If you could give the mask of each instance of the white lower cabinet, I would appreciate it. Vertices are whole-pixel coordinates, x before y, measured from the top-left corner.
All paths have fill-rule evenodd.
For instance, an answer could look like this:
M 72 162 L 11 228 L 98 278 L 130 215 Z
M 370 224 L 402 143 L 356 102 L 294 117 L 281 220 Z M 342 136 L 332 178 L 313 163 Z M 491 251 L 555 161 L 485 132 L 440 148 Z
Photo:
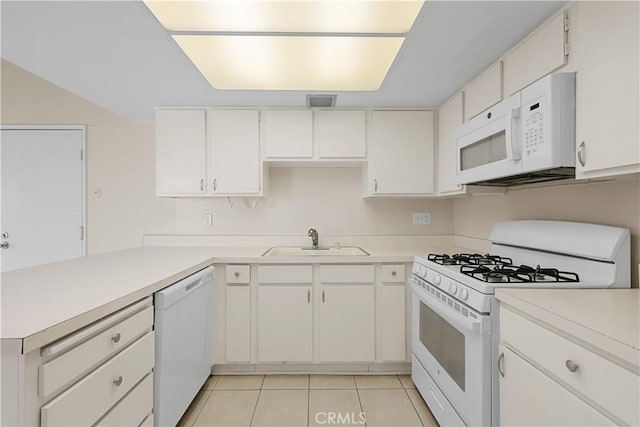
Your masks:
M 53 426 L 140 426 L 153 412 L 153 391 L 154 379 L 153 370 L 155 362 L 152 297 L 147 297 L 102 318 L 41 347 L 19 356 L 11 368 L 18 373 L 13 376 L 7 375 L 9 366 L 4 359 L 2 366 L 3 394 L 2 398 L 3 412 L 2 425 Z M 4 395 L 14 393 L 15 397 Z
M 406 286 L 408 264 L 335 264 L 283 264 L 273 263 L 256 265 L 227 265 L 223 297 L 216 302 L 216 310 L 224 313 L 219 319 L 217 338 L 220 348 L 226 349 L 217 353 L 214 365 L 228 365 L 223 368 L 226 372 L 246 372 L 246 364 L 284 364 L 292 362 L 304 365 L 306 370 L 324 363 L 394 364 L 393 369 L 398 369 L 398 363 L 409 363 L 406 341 L 408 317 Z
M 225 335 L 226 339 L 226 360 L 229 362 L 249 362 L 251 354 L 251 303 L 250 288 L 248 284 L 244 286 L 240 285 L 226 285 L 226 331 Z
M 373 283 L 369 285 L 329 285 L 321 287 L 321 301 L 319 305 L 320 319 L 320 362 L 340 362 L 373 361 L 375 357 L 375 323 L 374 288 Z
M 634 368 L 618 362 L 616 358 L 607 356 L 608 348 L 596 348 L 591 344 L 583 344 L 569 332 L 562 330 L 557 324 L 549 325 L 546 320 L 540 321 L 528 314 L 521 314 L 501 304 L 500 313 L 500 339 L 501 343 L 499 364 L 500 376 L 500 424 L 505 425 L 536 425 L 540 426 L 559 425 L 640 425 L 640 378 Z
M 257 335 L 257 357 L 259 362 L 311 362 L 313 357 L 312 344 L 313 340 L 312 319 L 311 286 L 299 285 L 260 285 L 258 291 L 257 316 L 258 320 Z
M 503 355 L 502 368 L 505 377 L 500 377 L 500 424 L 506 426 L 598 426 L 607 426 L 616 424 L 526 361 L 512 351 L 501 346 L 500 351 Z

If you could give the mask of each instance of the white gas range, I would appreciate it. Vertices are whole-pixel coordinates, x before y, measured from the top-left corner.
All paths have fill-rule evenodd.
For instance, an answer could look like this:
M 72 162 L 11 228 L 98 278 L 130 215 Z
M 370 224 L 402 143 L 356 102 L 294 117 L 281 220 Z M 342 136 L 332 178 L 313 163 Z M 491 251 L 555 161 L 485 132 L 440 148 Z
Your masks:
M 555 221 L 510 221 L 496 224 L 491 234 L 491 254 L 433 254 L 415 257 L 412 282 L 413 295 L 412 318 L 412 378 L 440 425 L 477 426 L 499 425 L 498 362 L 498 318 L 497 301 L 493 295 L 496 287 L 557 288 L 630 288 L 630 234 L 628 229 L 591 224 Z

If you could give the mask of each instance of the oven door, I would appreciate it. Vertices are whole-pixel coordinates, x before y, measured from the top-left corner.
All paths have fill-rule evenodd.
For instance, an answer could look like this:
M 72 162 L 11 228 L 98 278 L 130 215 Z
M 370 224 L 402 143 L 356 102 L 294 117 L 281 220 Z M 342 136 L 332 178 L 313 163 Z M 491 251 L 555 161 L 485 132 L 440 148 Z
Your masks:
M 414 355 L 424 367 L 466 425 L 478 425 L 487 426 L 491 424 L 491 323 L 489 315 L 476 312 L 458 303 L 426 282 L 414 277 L 412 285 L 413 291 L 412 322 L 412 346 Z
M 486 112 L 472 119 L 457 129 L 456 134 L 456 170 L 458 184 L 464 184 L 485 181 L 522 173 L 521 146 L 519 127 L 520 93 L 498 104 Z

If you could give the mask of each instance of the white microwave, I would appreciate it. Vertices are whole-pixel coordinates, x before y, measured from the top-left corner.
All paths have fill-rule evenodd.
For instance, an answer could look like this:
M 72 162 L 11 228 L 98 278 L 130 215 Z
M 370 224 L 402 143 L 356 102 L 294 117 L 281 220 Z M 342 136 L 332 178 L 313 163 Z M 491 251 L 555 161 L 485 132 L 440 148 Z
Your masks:
M 509 186 L 571 178 L 575 177 L 575 73 L 556 73 L 547 76 L 501 102 L 465 123 L 456 130 L 456 170 L 458 183 L 497 186 Z

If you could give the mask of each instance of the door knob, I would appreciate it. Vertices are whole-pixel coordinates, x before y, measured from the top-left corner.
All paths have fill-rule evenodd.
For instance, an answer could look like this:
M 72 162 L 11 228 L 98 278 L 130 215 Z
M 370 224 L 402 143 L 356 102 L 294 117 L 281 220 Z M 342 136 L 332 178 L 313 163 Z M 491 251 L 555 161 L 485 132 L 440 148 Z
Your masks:
M 4 249 L 8 249 L 10 245 L 9 244 L 8 242 L 4 242 L 0 243 L 0 248 Z

